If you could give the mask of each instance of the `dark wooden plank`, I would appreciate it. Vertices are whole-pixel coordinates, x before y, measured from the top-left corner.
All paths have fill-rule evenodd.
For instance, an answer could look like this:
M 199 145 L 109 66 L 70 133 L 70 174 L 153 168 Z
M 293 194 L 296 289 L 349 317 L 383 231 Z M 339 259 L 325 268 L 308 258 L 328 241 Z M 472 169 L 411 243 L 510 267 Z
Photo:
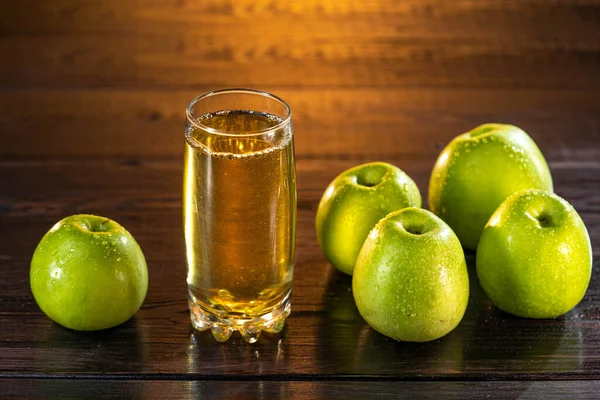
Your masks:
M 265 87 L 289 101 L 293 110 L 296 150 L 299 157 L 315 156 L 359 159 L 385 157 L 434 159 L 440 151 L 440 146 L 459 134 L 485 122 L 500 122 L 516 124 L 529 132 L 549 159 L 559 161 L 580 160 L 598 160 L 594 150 L 600 138 L 600 91 L 499 89 L 495 90 L 455 89 L 438 90 L 424 89 L 288 89 L 277 87 Z M 195 96 L 210 88 L 204 87 L 196 91 L 141 90 L 114 90 L 0 91 L 0 156 L 59 158 L 158 155 L 181 156 L 183 149 L 183 129 L 187 104 Z
M 296 381 L 288 382 L 274 381 L 147 381 L 70 379 L 52 380 L 30 379 L 0 379 L 0 392 L 5 400 L 46 399 L 147 399 L 187 399 L 191 398 L 214 399 L 263 399 L 290 398 L 301 400 L 336 399 L 340 398 L 363 399 L 429 399 L 434 398 L 493 399 L 566 399 L 596 399 L 600 386 L 599 381 L 553 381 L 509 382 L 505 381 L 485 382 L 357 382 L 331 381 L 312 382 Z
M 440 340 L 423 344 L 398 343 L 379 335 L 365 324 L 355 308 L 350 290 L 350 279 L 328 266 L 319 251 L 314 234 L 314 218 L 317 201 L 330 178 L 356 162 L 352 160 L 301 160 L 298 164 L 299 208 L 296 268 L 293 299 L 293 313 L 283 334 L 263 337 L 256 345 L 247 345 L 236 335 L 225 345 L 217 344 L 208 333 L 193 333 L 187 314 L 180 200 L 181 162 L 176 159 L 132 162 L 115 160 L 97 161 L 15 161 L 0 163 L 0 182 L 6 184 L 0 197 L 0 236 L 7 239 L 0 242 L 0 375 L 6 377 L 82 377 L 207 379 L 234 375 L 252 379 L 327 379 L 338 377 L 357 379 L 558 379 L 562 378 L 595 379 L 600 378 L 600 276 L 595 274 L 585 299 L 569 314 L 556 320 L 527 320 L 509 316 L 495 309 L 480 288 L 473 273 L 473 255 L 468 256 L 471 273 L 471 297 L 466 316 L 456 330 Z M 135 235 L 145 252 L 150 271 L 150 288 L 145 304 L 136 317 L 118 328 L 98 333 L 78 333 L 61 328 L 42 315 L 32 299 L 28 284 L 28 263 L 39 238 L 59 218 L 77 212 L 90 212 L 111 217 L 121 222 Z M 579 209 L 589 229 L 596 253 L 600 242 L 600 219 L 597 164 L 556 163 L 552 167 L 558 190 Z M 426 187 L 430 162 L 391 160 L 412 175 L 423 191 Z
M 27 224 L 41 225 L 39 229 L 46 229 L 63 216 L 81 212 L 116 213 L 128 221 L 153 230 L 140 229 L 137 235 L 157 236 L 158 241 L 166 241 L 170 236 L 161 237 L 156 230 L 165 229 L 180 229 L 181 221 L 176 217 L 165 226 L 161 226 L 162 220 L 155 220 L 157 211 L 171 215 L 181 213 L 181 187 L 183 162 L 180 158 L 170 159 L 115 159 L 100 161 L 10 161 L 0 162 L 0 212 L 3 218 L 0 226 L 6 229 L 22 229 L 24 235 L 30 228 Z M 597 190 L 600 179 L 600 162 L 585 161 L 550 162 L 556 192 L 572 203 L 582 216 L 593 239 L 600 236 L 600 194 Z M 306 241 L 300 242 L 304 246 L 314 239 L 311 225 L 320 198 L 328 183 L 338 174 L 363 161 L 349 160 L 338 160 L 302 159 L 297 162 L 297 176 L 299 220 L 306 229 L 299 229 L 299 233 L 307 233 Z M 420 189 L 425 207 L 427 203 L 427 188 L 434 159 L 422 160 L 384 158 L 378 160 L 390 162 L 400 167 L 412 177 Z M 21 241 L 17 244 L 0 241 L 0 251 L 26 251 L 21 247 L 27 241 Z M 174 236 L 173 241 L 157 249 L 160 253 L 175 245 L 181 238 Z M 40 239 L 43 231 L 33 231 L 33 240 Z M 600 243 L 592 239 L 593 250 L 600 250 Z M 160 243 L 148 243 L 153 249 Z M 309 251 L 314 255 L 314 245 Z M 365 162 L 377 160 L 366 158 Z M 302 235 L 297 240 L 304 240 Z
M 534 87 L 587 88 L 600 86 L 600 78 L 596 72 L 600 67 L 600 2 L 593 1 L 570 5 L 535 1 L 444 2 L 440 0 L 399 2 L 385 1 L 368 3 L 347 1 L 326 6 L 316 2 L 296 2 L 291 5 L 268 1 L 246 1 L 238 3 L 174 1 L 130 2 L 126 5 L 116 0 L 104 2 L 66 1 L 52 2 L 11 0 L 0 17 L 0 54 L 7 62 L 0 64 L 0 87 L 104 87 L 109 86 L 186 88 L 207 85 L 231 86 L 298 85 L 327 86 Z

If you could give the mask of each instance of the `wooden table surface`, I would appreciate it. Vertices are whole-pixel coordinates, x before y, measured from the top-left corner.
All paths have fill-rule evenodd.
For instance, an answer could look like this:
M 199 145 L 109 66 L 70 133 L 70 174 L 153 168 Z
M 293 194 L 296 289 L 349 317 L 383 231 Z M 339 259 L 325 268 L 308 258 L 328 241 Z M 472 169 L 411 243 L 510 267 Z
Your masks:
M 0 398 L 328 398 L 517 398 L 596 398 L 600 387 L 600 151 L 600 1 L 445 1 L 439 0 L 237 1 L 3 0 L 0 9 Z M 425 200 L 431 168 L 441 148 L 455 136 L 487 121 L 518 124 L 532 136 L 548 159 L 557 193 L 575 205 L 588 228 L 595 254 L 593 279 L 583 302 L 563 317 L 553 320 L 523 320 L 500 312 L 483 293 L 474 274 L 473 253 L 466 253 L 472 280 L 470 302 L 464 319 L 452 333 L 434 342 L 419 344 L 395 342 L 371 330 L 356 312 L 348 278 L 328 265 L 317 245 L 314 229 L 315 208 L 326 185 L 341 171 L 362 162 L 380 160 L 397 164 L 416 181 Z M 255 346 L 244 343 L 237 334 L 225 344 L 217 344 L 208 332 L 193 333 L 187 311 L 181 201 L 184 110 L 190 99 L 207 90 L 238 86 L 265 89 L 288 100 L 294 112 L 298 193 L 297 255 L 291 315 L 281 335 L 264 335 Z M 29 261 L 40 238 L 57 220 L 74 213 L 94 213 L 118 220 L 136 237 L 147 257 L 151 284 L 144 305 L 133 319 L 114 329 L 92 334 L 66 330 L 43 316 L 29 290 Z

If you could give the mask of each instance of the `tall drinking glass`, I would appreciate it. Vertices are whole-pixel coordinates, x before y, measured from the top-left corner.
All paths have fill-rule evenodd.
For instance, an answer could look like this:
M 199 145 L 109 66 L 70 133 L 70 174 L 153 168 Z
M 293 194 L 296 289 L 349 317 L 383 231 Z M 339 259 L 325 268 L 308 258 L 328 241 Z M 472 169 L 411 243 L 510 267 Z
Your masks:
M 210 329 L 216 340 L 224 343 L 236 329 L 247 342 L 254 343 L 262 331 L 280 332 L 290 311 L 290 301 L 295 249 L 296 196 L 294 150 L 290 108 L 283 100 L 269 93 L 247 89 L 229 89 L 206 93 L 194 99 L 187 109 L 187 124 L 185 134 L 185 151 L 183 205 L 189 303 L 192 324 L 198 330 Z

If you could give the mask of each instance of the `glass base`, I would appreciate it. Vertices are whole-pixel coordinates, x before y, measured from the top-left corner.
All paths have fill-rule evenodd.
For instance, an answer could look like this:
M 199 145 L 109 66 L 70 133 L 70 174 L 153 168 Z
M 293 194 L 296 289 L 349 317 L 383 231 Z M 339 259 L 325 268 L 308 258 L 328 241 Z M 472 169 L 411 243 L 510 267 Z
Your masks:
M 190 317 L 193 326 L 197 331 L 202 331 L 210 329 L 213 336 L 218 342 L 224 342 L 228 340 L 234 331 L 239 331 L 246 342 L 255 344 L 263 330 L 269 333 L 279 333 L 284 327 L 286 318 L 290 315 L 291 307 L 290 296 L 288 296 L 276 307 L 270 312 L 254 318 L 249 319 L 233 318 L 224 318 L 218 314 L 212 313 L 201 306 L 190 295 L 189 300 Z

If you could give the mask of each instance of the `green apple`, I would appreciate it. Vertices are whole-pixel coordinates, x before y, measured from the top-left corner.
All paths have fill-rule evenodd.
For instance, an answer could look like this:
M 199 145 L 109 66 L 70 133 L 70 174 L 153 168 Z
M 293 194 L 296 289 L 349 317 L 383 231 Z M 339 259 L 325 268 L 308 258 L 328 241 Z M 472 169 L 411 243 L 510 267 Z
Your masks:
M 342 173 L 331 182 L 325 191 L 318 207 L 316 218 L 316 230 L 318 242 L 327 260 L 339 270 L 347 274 L 352 275 L 357 256 L 367 235 L 379 220 L 391 212 L 400 209 L 411 206 L 421 207 L 421 197 L 418 188 L 412 179 L 399 168 L 390 164 L 381 162 L 374 162 L 357 166 Z
M 67 328 L 85 331 L 106 329 L 121 324 L 133 316 L 143 303 L 148 288 L 148 273 L 145 258 L 139 246 L 130 233 L 117 223 L 107 218 L 91 215 L 73 215 L 58 222 L 47 232 L 38 245 L 31 260 L 30 277 L 30 284 L 33 295 L 41 310 L 51 319 Z
M 431 211 L 443 219 L 454 231 L 465 248 L 475 250 L 484 226 L 492 214 L 505 199 L 513 193 L 530 188 L 552 191 L 553 187 L 548 165 L 536 144 L 524 131 L 514 126 L 501 124 L 484 124 L 453 139 L 440 154 L 432 171 L 429 188 L 429 203 Z
M 381 333 L 393 339 L 412 342 L 422 342 L 438 339 L 453 330 L 461 320 L 466 310 L 469 294 L 469 279 L 463 250 L 457 237 L 446 223 L 429 211 L 412 207 L 391 213 L 377 223 L 366 239 L 357 260 L 352 282 L 353 294 L 359 312 L 369 325 Z
M 488 296 L 501 310 L 518 316 L 530 318 L 553 318 L 568 312 L 580 302 L 586 291 L 591 277 L 592 267 L 592 254 L 590 240 L 584 224 L 574 208 L 566 201 L 553 193 L 537 190 L 527 190 L 512 195 L 504 201 L 492 216 L 484 229 L 477 249 L 476 260 L 477 273 L 480 284 Z

